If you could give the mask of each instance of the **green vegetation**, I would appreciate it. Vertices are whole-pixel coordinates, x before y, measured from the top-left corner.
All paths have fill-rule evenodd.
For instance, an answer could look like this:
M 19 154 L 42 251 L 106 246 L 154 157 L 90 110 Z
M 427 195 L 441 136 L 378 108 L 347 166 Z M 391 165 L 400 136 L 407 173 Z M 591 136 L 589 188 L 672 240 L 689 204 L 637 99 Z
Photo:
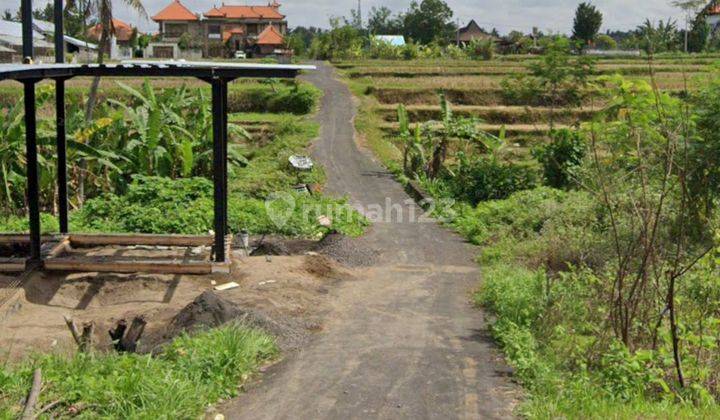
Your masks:
M 193 90 L 182 86 L 155 92 L 146 81 L 139 90 L 120 84 L 127 102 L 113 99 L 98 110 L 99 117 L 86 127 L 81 109 L 71 113 L 68 121 L 73 179 L 70 187 L 77 210 L 70 214 L 72 231 L 91 232 L 204 234 L 212 228 L 212 157 L 211 118 L 208 99 L 203 90 Z M 271 233 L 306 236 L 316 236 L 328 230 L 317 223 L 317 217 L 349 209 L 344 200 L 331 200 L 320 195 L 293 193 L 297 184 L 321 185 L 324 181 L 322 169 L 318 167 L 309 172 L 297 173 L 287 161 L 292 154 L 304 154 L 310 142 L 318 133 L 317 124 L 293 113 L 277 114 L 231 114 L 229 157 L 229 223 L 232 232 Z M 1 167 L 12 169 L 2 178 L 9 200 L 1 200 L 7 216 L 0 223 L 0 231 L 27 231 L 27 220 L 22 215 L 24 183 L 24 140 L 21 104 L 12 107 L 0 126 L 10 140 L 6 147 L 14 153 L 0 153 Z M 54 159 L 42 160 L 43 198 L 43 230 L 49 232 L 56 231 L 57 224 L 50 215 L 53 205 Z M 275 192 L 289 193 L 296 204 L 288 218 L 279 224 L 268 216 L 265 201 Z M 313 88 L 299 88 L 305 94 L 296 94 L 293 89 L 276 89 L 277 101 L 286 105 L 288 111 L 299 110 L 293 104 L 310 102 L 301 106 L 308 110 L 314 109 L 318 91 Z M 360 235 L 367 222 L 356 213 L 348 211 L 351 217 L 338 218 L 333 228 L 351 235 Z M 48 139 L 43 144 L 50 146 L 54 128 L 50 121 L 42 121 L 41 130 Z M 44 86 L 39 96 L 40 106 L 51 97 L 53 91 Z M 271 96 L 272 89 L 262 90 L 264 96 Z
M 277 350 L 273 340 L 264 333 L 238 325 L 230 324 L 224 327 L 190 336 L 184 334 L 166 347 L 158 356 L 130 354 L 79 354 L 68 356 L 58 354 L 38 355 L 16 367 L 0 366 L 0 418 L 17 418 L 22 410 L 22 402 L 29 392 L 34 369 L 41 368 L 44 386 L 38 406 L 43 407 L 58 401 L 45 415 L 53 417 L 108 418 L 197 418 L 203 415 L 208 406 L 236 395 L 240 385 L 262 365 L 276 356 Z
M 717 379 L 720 308 L 717 294 L 718 272 L 717 229 L 717 121 L 720 78 L 702 57 L 690 59 L 666 55 L 656 60 L 606 58 L 580 66 L 570 54 L 569 44 L 562 39 L 546 47 L 543 57 L 501 57 L 475 67 L 473 76 L 464 75 L 473 66 L 466 60 L 365 61 L 345 62 L 338 65 L 363 105 L 355 124 L 381 160 L 403 180 L 415 180 L 442 203 L 457 202 L 438 211 L 455 229 L 481 248 L 478 259 L 484 271 L 476 302 L 494 313 L 493 333 L 528 394 L 518 413 L 533 418 L 576 418 L 715 417 L 719 415 Z M 447 153 L 439 172 L 428 171 L 434 153 L 445 140 Z M 506 91 L 518 95 L 517 106 L 507 106 L 500 85 L 506 79 Z M 539 86 L 533 94 L 522 95 L 524 78 Z M 695 77 L 677 69 L 698 66 Z M 533 101 L 547 94 L 543 107 Z M 446 95 L 438 107 L 438 90 Z M 487 144 L 486 139 L 497 139 L 499 144 Z

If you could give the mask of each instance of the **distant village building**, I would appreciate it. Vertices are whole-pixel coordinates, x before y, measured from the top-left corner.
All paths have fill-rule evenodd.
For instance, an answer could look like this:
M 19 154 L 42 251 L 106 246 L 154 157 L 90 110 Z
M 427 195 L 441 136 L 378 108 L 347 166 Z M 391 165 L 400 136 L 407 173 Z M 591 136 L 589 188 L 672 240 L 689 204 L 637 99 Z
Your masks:
M 706 21 L 710 27 L 714 30 L 720 25 L 720 3 L 716 4 L 713 0 L 703 11 L 706 17 Z
M 0 47 L 3 47 L 3 52 L 0 58 L 4 62 L 21 62 L 23 49 L 22 24 L 17 22 L 4 20 L 0 20 Z M 38 61 L 49 61 L 44 57 L 52 57 L 54 54 L 54 44 L 47 41 L 45 35 L 41 32 L 35 29 L 33 32 L 33 41 L 34 55 Z
M 285 55 L 291 54 L 285 47 L 285 37 L 288 27 L 285 17 L 280 11 L 281 5 L 275 1 L 265 6 L 255 6 L 223 5 L 219 7 L 214 7 L 202 14 L 192 12 L 178 0 L 173 0 L 170 4 L 151 18 L 160 25 L 158 39 L 149 48 L 151 56 L 159 58 L 176 58 L 181 49 L 200 50 L 203 57 L 233 57 L 237 51 L 245 53 L 249 56 L 258 57 Z
M 457 34 L 457 46 L 466 45 L 474 40 L 482 40 L 494 38 L 490 34 L 486 33 L 475 21 L 476 20 L 471 20 L 465 27 L 458 29 Z
M 129 24 L 118 19 L 112 19 L 112 24 L 114 32 L 109 41 L 105 53 L 109 55 L 111 59 L 125 59 L 132 58 L 133 54 L 133 40 L 138 34 L 137 29 L 133 27 Z M 102 36 L 103 24 L 97 24 L 87 30 L 87 38 L 99 43 Z

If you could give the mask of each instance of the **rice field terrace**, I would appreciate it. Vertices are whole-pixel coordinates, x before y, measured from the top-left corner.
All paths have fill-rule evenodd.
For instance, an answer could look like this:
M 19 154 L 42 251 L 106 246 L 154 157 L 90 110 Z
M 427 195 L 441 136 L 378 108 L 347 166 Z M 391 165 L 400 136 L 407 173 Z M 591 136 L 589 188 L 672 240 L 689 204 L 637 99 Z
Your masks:
M 374 60 L 344 61 L 335 64 L 350 86 L 354 94 L 362 99 L 361 113 L 357 123 L 367 140 L 381 155 L 386 163 L 399 160 L 400 152 L 397 146 L 398 123 L 397 108 L 401 103 L 405 106 L 411 123 L 439 120 L 441 112 L 438 95 L 443 94 L 451 104 L 453 113 L 459 116 L 479 119 L 481 123 L 478 128 L 494 135 L 502 134 L 509 141 L 504 152 L 509 158 L 525 160 L 533 146 L 546 140 L 548 129 L 576 125 L 591 120 L 596 113 L 604 107 L 606 99 L 592 87 L 608 77 L 621 74 L 626 80 L 651 80 L 661 90 L 679 95 L 705 85 L 720 59 L 718 55 L 702 55 L 695 57 L 661 56 L 651 61 L 646 58 L 601 58 L 596 61 L 589 87 L 583 97 L 581 105 L 576 107 L 544 106 L 508 97 L 503 82 L 527 73 L 530 65 L 539 61 L 537 56 L 506 56 L 490 61 L 456 60 L 424 60 L 402 61 Z

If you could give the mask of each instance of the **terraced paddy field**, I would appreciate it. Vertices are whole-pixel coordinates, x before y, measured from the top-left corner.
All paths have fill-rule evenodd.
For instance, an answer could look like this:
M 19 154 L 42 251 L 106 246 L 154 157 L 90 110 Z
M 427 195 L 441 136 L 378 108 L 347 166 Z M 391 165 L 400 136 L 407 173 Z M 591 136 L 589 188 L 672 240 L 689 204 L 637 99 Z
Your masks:
M 676 56 L 660 56 L 651 61 L 645 58 L 598 58 L 589 89 L 580 108 L 555 108 L 520 102 L 508 96 L 503 88 L 503 80 L 509 80 L 516 75 L 527 73 L 529 65 L 539 60 L 538 56 L 506 56 L 490 61 L 448 60 L 424 60 L 402 61 L 372 60 L 338 62 L 335 65 L 362 104 L 356 124 L 365 141 L 388 166 L 399 162 L 401 155 L 398 138 L 397 106 L 405 104 L 411 123 L 440 119 L 439 95 L 443 93 L 452 105 L 453 112 L 457 115 L 477 118 L 482 121 L 479 128 L 494 134 L 504 133 L 507 143 L 501 154 L 510 160 L 529 160 L 531 148 L 547 140 L 548 130 L 552 127 L 574 126 L 591 120 L 605 106 L 607 99 L 592 85 L 599 86 L 607 76 L 621 75 L 628 80 L 649 80 L 660 89 L 678 95 L 683 95 L 704 85 L 720 61 L 720 55 L 709 54 L 690 57 Z

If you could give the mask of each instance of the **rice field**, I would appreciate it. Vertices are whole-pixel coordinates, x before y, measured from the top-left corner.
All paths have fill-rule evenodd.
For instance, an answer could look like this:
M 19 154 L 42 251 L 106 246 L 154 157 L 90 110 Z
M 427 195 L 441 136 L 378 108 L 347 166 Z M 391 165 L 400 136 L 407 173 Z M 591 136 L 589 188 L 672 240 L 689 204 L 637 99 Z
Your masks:
M 451 60 L 426 60 L 400 61 L 378 60 L 344 61 L 334 64 L 362 103 L 357 125 L 365 139 L 386 164 L 397 160 L 400 155 L 397 139 L 398 126 L 396 111 L 399 104 L 405 104 L 412 123 L 438 119 L 440 115 L 439 94 L 443 93 L 452 105 L 453 112 L 459 115 L 481 119 L 480 128 L 494 134 L 503 132 L 508 140 L 505 155 L 511 159 L 522 159 L 529 156 L 531 148 L 547 139 L 547 131 L 552 127 L 573 126 L 590 120 L 603 107 L 606 100 L 599 95 L 590 94 L 581 108 L 557 109 L 522 103 L 510 103 L 502 88 L 502 80 L 528 71 L 528 65 L 539 58 L 535 56 L 504 56 L 492 61 Z M 603 58 L 598 60 L 595 74 L 590 79 L 599 83 L 602 77 L 618 74 L 630 80 L 650 80 L 660 89 L 677 95 L 705 84 L 720 62 L 720 55 L 707 54 L 689 57 L 677 55 L 660 56 L 650 61 L 645 58 Z

